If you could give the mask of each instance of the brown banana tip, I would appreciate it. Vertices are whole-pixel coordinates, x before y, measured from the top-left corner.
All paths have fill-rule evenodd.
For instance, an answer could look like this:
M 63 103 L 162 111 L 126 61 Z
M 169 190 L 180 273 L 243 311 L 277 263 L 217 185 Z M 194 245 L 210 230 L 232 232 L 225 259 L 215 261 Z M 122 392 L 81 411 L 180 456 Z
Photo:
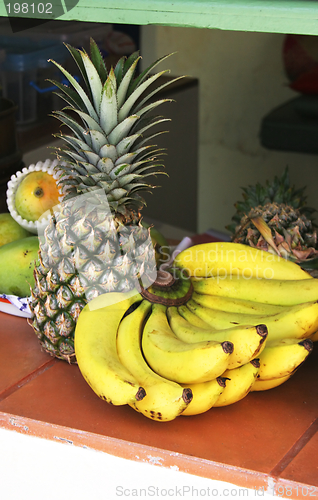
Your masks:
M 223 351 L 227 354 L 232 354 L 234 350 L 234 344 L 232 342 L 228 341 L 225 341 L 221 343 Z
M 256 368 L 260 368 L 260 359 L 258 358 L 256 358 L 250 361 L 250 363 Z
M 144 388 L 143 387 L 139 387 L 138 392 L 137 390 L 136 397 L 135 395 L 137 401 L 141 401 L 146 396 L 146 392 Z
M 312 352 L 313 348 L 313 341 L 310 339 L 305 339 L 301 341 L 300 340 L 299 345 L 300 345 L 304 347 L 308 352 Z
M 266 325 L 265 324 L 261 324 L 256 326 L 256 330 L 257 332 L 260 336 L 265 337 L 268 335 L 268 330 Z
M 189 388 L 184 388 L 183 390 L 182 397 L 185 403 L 188 404 L 192 401 L 193 398 L 193 394 L 191 389 Z
M 217 376 L 217 381 L 220 386 L 224 388 L 226 387 L 226 382 L 228 379 L 228 378 L 220 376 L 218 378 Z

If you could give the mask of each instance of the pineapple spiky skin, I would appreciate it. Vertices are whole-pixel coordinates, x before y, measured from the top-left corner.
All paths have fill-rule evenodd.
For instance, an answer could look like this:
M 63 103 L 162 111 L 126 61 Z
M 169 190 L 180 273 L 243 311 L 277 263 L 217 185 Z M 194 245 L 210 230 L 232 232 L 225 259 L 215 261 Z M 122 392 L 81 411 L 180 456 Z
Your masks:
M 248 245 L 278 254 L 290 260 L 300 261 L 300 264 L 304 260 L 318 256 L 317 243 L 317 231 L 313 226 L 312 221 L 298 210 L 286 204 L 268 203 L 268 204 L 251 209 L 247 215 L 243 216 L 239 224 L 236 228 L 236 232 L 232 240 L 238 243 L 248 244 Z
M 147 116 L 149 112 L 170 99 L 150 100 L 167 82 L 149 93 L 148 89 L 164 71 L 149 76 L 150 72 L 163 58 L 157 61 L 135 78 L 135 71 L 140 55 L 135 53 L 127 59 L 122 57 L 115 67 L 108 72 L 95 42 L 91 40 L 91 57 L 85 52 L 66 45 L 82 73 L 86 91 L 60 64 L 54 63 L 69 81 L 70 87 L 53 82 L 62 92 L 62 96 L 68 105 L 63 110 L 54 112 L 55 116 L 72 131 L 71 135 L 61 134 L 57 136 L 64 141 L 65 147 L 58 150 L 59 164 L 56 168 L 55 176 L 63 194 L 63 198 L 40 239 L 40 264 L 35 270 L 36 287 L 32 290 L 30 307 L 33 314 L 30 323 L 39 339 L 43 349 L 58 358 L 75 364 L 74 336 L 77 319 L 85 304 L 99 294 L 112 291 L 128 291 L 142 283 L 144 289 L 154 281 L 157 273 L 154 250 L 149 230 L 141 226 L 141 208 L 145 204 L 139 192 L 148 191 L 155 187 L 146 182 L 146 177 L 162 173 L 163 165 L 157 161 L 162 152 L 147 143 L 158 134 L 149 135 L 148 131 L 155 125 L 167 120 L 159 116 Z
M 127 214 L 124 225 L 119 216 L 115 221 L 112 215 L 101 211 L 98 206 L 94 207 L 85 205 L 74 207 L 71 200 L 61 205 L 61 210 L 56 210 L 45 231 L 44 237 L 40 238 L 40 265 L 36 267 L 34 273 L 36 286 L 32 291 L 31 309 L 33 313 L 31 323 L 44 350 L 56 357 L 66 360 L 70 363 L 75 362 L 74 343 L 74 331 L 79 314 L 88 301 L 103 293 L 115 291 L 125 292 L 138 287 L 139 280 L 146 284 L 154 281 L 155 254 L 149 231 L 142 226 L 137 215 L 132 211 L 130 219 Z
M 307 206 L 307 198 L 305 195 L 305 187 L 298 189 L 290 184 L 289 171 L 288 167 L 286 167 L 281 177 L 275 176 L 272 182 L 268 181 L 263 185 L 259 183 L 242 188 L 243 192 L 243 200 L 237 201 L 234 205 L 237 211 L 232 218 L 233 222 L 226 227 L 233 235 L 237 232 L 237 226 L 241 225 L 241 221 L 242 217 L 247 216 L 251 209 L 264 206 L 270 204 L 283 205 L 287 205 L 292 209 L 298 210 L 310 220 L 315 209 Z
M 275 177 L 273 182 L 267 181 L 264 186 L 258 183 L 254 186 L 243 187 L 243 201 L 235 203 L 237 213 L 232 217 L 233 223 L 226 228 L 232 232 L 231 241 L 262 249 L 298 263 L 302 267 L 312 271 L 318 265 L 317 228 L 312 218 L 312 214 L 316 210 L 306 205 L 305 188 L 298 189 L 290 185 L 288 166 L 281 177 Z

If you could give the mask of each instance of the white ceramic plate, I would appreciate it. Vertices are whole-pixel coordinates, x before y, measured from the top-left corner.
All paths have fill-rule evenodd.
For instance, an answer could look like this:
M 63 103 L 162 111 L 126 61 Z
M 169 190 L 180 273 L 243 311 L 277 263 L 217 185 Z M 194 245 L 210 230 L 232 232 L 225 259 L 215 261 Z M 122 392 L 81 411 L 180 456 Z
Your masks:
M 9 314 L 16 316 L 28 318 L 32 317 L 31 316 L 31 312 L 28 303 L 28 298 L 22 298 L 12 295 L 0 294 L 0 311 Z

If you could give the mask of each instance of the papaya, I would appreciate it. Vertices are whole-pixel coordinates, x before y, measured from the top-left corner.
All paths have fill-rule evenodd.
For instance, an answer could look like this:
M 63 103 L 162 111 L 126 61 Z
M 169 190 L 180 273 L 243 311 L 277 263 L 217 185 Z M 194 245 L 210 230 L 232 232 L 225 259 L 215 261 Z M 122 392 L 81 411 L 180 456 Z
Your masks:
M 33 289 L 35 283 L 33 272 L 36 263 L 39 263 L 38 257 L 39 247 L 39 241 L 38 236 L 30 236 L 6 244 L 0 247 L 0 292 L 9 295 L 15 295 L 19 297 L 26 297 L 30 296 L 30 285 Z
M 10 213 L 0 213 L 0 247 L 13 241 L 27 237 L 32 234 L 18 224 L 14 218 L 12 217 Z

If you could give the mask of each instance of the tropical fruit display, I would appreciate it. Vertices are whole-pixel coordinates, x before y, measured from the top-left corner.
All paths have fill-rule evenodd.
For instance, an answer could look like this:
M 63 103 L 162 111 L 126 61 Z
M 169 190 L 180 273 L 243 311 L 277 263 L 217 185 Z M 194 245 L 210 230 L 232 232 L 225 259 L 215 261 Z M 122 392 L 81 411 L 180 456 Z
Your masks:
M 52 195 L 45 224 L 37 236 L 18 240 L 25 243 L 34 237 L 37 262 L 29 266 L 24 281 L 31 289 L 29 302 L 32 316 L 28 321 L 38 338 L 42 349 L 57 358 L 77 366 L 86 382 L 99 398 L 112 405 L 127 405 L 147 418 L 160 422 L 172 421 L 179 416 L 193 416 L 238 402 L 252 392 L 258 392 L 279 386 L 288 380 L 312 352 L 318 329 L 318 281 L 292 259 L 245 242 L 220 242 L 195 245 L 180 252 L 171 263 L 159 249 L 167 242 L 142 220 L 143 192 L 154 188 L 147 180 L 163 172 L 162 150 L 152 143 L 157 134 L 154 127 L 167 120 L 155 110 L 170 99 L 158 97 L 158 92 L 176 79 L 157 85 L 156 80 L 167 71 L 151 73 L 166 57 L 159 59 L 138 75 L 137 68 L 140 57 L 138 53 L 120 59 L 114 68 L 107 69 L 96 43 L 91 39 L 90 54 L 66 44 L 83 78 L 79 82 L 64 68 L 53 61 L 68 81 L 68 85 L 54 82 L 68 106 L 53 113 L 67 131 L 58 135 L 64 145 L 57 150 L 57 159 L 48 167 L 59 193 L 58 204 Z M 6 277 L 2 262 L 12 269 L 14 253 L 27 248 L 14 242 L 3 246 L 3 257 L 0 261 L 0 289 Z M 16 209 L 29 202 L 29 195 L 16 199 L 19 185 L 23 193 L 27 188 L 18 180 L 10 198 Z M 303 195 L 292 190 L 289 202 L 295 211 L 304 206 Z M 271 195 L 270 203 L 278 203 L 278 197 Z M 29 176 L 30 183 L 34 186 L 39 180 Z M 5 254 L 5 248 L 13 244 L 11 253 Z M 31 203 L 32 212 L 37 204 Z
M 288 166 L 282 176 L 274 178 L 273 182 L 267 181 L 264 186 L 259 183 L 243 188 L 243 200 L 235 203 L 236 212 L 233 217 L 233 222 L 226 227 L 231 233 L 231 241 L 244 244 L 272 252 L 296 262 L 301 266 L 309 270 L 316 268 L 318 259 L 317 228 L 313 220 L 314 209 L 306 204 L 305 188 L 297 189 L 290 184 Z
M 171 268 L 158 271 L 156 281 L 149 287 L 122 293 L 112 292 L 98 296 L 87 303 L 79 315 L 75 330 L 75 352 L 79 369 L 92 390 L 102 399 L 114 405 L 128 405 L 150 419 L 163 422 L 172 420 L 179 416 L 194 416 L 210 410 L 231 405 L 243 399 L 250 393 L 272 389 L 286 382 L 306 360 L 312 351 L 318 326 L 318 281 L 294 263 L 261 250 L 230 242 L 217 242 L 192 246 L 178 254 Z M 272 276 L 268 279 L 266 275 L 270 269 Z

